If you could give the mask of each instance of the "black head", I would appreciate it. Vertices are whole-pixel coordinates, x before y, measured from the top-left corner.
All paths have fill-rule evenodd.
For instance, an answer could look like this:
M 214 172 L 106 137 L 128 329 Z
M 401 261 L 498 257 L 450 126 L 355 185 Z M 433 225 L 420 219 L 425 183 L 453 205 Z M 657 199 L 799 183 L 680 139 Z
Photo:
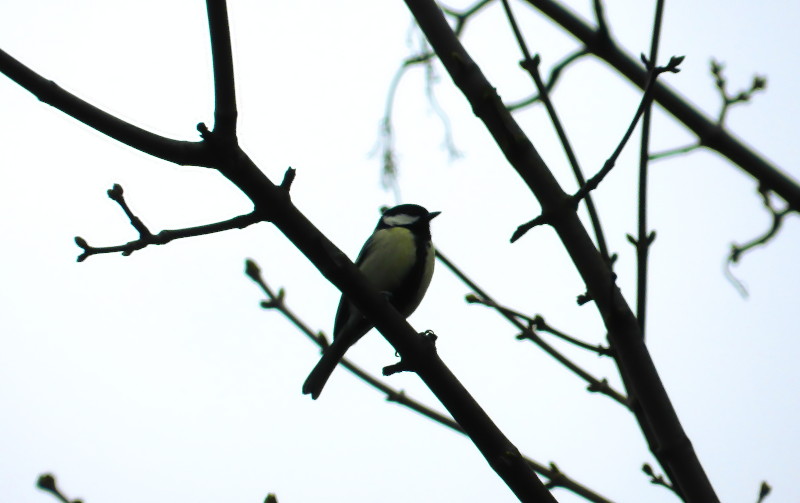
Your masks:
M 394 227 L 404 227 L 416 232 L 420 232 L 429 236 L 429 222 L 441 212 L 428 212 L 424 207 L 413 204 L 402 204 L 389 209 L 384 212 L 377 227 L 379 229 L 384 229 Z

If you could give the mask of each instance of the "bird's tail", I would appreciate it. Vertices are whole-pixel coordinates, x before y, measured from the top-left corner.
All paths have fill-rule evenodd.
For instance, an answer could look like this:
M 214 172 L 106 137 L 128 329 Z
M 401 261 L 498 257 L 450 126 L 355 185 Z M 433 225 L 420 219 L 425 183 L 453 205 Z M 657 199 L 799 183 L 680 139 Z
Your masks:
M 317 399 L 330 376 L 344 355 L 349 346 L 341 341 L 334 341 L 324 352 L 321 358 L 307 378 L 302 389 L 303 394 L 311 394 L 313 399 Z

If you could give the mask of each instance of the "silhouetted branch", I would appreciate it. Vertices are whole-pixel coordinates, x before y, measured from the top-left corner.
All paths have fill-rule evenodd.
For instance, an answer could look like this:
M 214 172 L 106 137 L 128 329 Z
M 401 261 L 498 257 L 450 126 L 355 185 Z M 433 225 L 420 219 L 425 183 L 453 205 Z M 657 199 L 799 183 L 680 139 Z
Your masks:
M 532 58 L 529 50 L 519 27 L 508 0 L 501 0 L 508 20 L 516 37 L 518 45 L 523 55 L 523 59 L 520 64 L 529 74 L 533 80 L 540 98 L 545 106 L 549 116 L 570 164 L 579 187 L 583 187 L 586 182 L 576 156 L 553 104 L 549 96 L 549 92 L 542 80 L 539 70 L 540 58 L 538 54 Z M 586 200 L 587 209 L 600 252 L 607 261 L 611 267 L 611 261 L 598 214 L 591 196 L 587 193 Z
M 439 357 L 408 323 L 372 285 L 346 256 L 293 205 L 287 191 L 273 183 L 255 164 L 239 146 L 232 128 L 211 132 L 202 124 L 198 126 L 204 141 L 197 143 L 175 142 L 134 127 L 81 101 L 46 81 L 5 54 L 0 52 L 0 70 L 25 87 L 44 96 L 57 107 L 100 131 L 133 147 L 173 162 L 192 163 L 215 168 L 251 200 L 259 217 L 271 221 L 317 268 L 321 273 L 347 296 L 364 315 L 368 317 L 404 359 L 414 366 L 417 374 L 464 429 L 489 464 L 519 498 L 533 501 L 554 502 L 552 497 L 513 444 L 499 429 Z M 219 17 L 210 21 L 210 30 L 229 30 Z M 225 0 L 207 0 L 214 3 L 213 9 L 225 9 Z M 211 33 L 211 40 L 222 40 L 230 34 Z
M 770 493 L 772 489 L 770 485 L 765 481 L 764 480 L 761 484 L 759 491 L 759 495 L 756 503 L 762 503 Z
M 529 139 L 502 103 L 496 91 L 455 35 L 434 3 L 429 0 L 404 0 L 456 85 L 465 97 L 474 113 L 483 123 L 503 153 L 541 205 L 543 214 L 558 214 L 553 227 L 586 285 L 589 294 L 603 319 L 621 376 L 628 392 L 629 402 L 653 454 L 689 502 L 715 503 L 718 499 L 669 398 L 642 337 L 636 318 L 616 285 L 614 276 L 575 212 L 564 211 L 571 198 L 562 188 Z
M 743 254 L 755 247 L 765 244 L 776 235 L 780 228 L 785 217 L 793 210 L 788 207 L 781 209 L 775 208 L 768 191 L 762 189 L 758 191 L 761 194 L 764 205 L 770 213 L 772 220 L 770 228 L 762 235 L 750 241 L 743 245 L 732 245 L 732 249 L 728 259 L 732 263 L 737 263 Z
M 92 128 L 133 148 L 176 164 L 185 165 L 207 166 L 208 158 L 201 142 L 192 142 L 180 141 L 163 137 L 135 126 L 97 108 L 66 91 L 53 82 L 42 77 L 0 49 L 0 72 L 33 94 L 41 101 L 59 110 Z
M 407 395 L 405 391 L 392 388 L 359 367 L 346 358 L 340 360 L 340 365 L 374 388 L 386 395 L 386 400 L 405 406 L 436 422 L 461 434 L 467 435 L 459 424 L 451 418 L 426 406 Z M 246 259 L 245 274 L 259 286 L 268 299 L 261 302 L 261 307 L 265 309 L 275 309 L 280 313 L 305 335 L 323 350 L 330 344 L 322 332 L 314 332 L 285 303 L 286 294 L 282 288 L 276 292 L 266 284 L 260 269 L 256 262 L 251 259 Z M 610 503 L 610 501 L 572 479 L 559 470 L 553 462 L 548 467 L 527 457 L 523 457 L 533 470 L 549 479 L 547 488 L 562 487 L 590 501 L 598 503 Z
M 667 72 L 676 73 L 680 71 L 678 67 L 684 58 L 673 56 L 667 65 L 662 67 L 653 67 L 649 75 L 649 79 L 638 108 L 626 132 L 613 153 L 604 164 L 601 170 L 590 179 L 572 196 L 567 199 L 562 207 L 554 211 L 544 212 L 533 220 L 519 226 L 513 234 L 511 240 L 512 244 L 534 227 L 546 224 L 553 224 L 554 220 L 560 218 L 560 213 L 567 211 L 575 211 L 579 202 L 583 199 L 593 190 L 598 187 L 602 180 L 609 174 L 630 137 L 652 96 L 653 87 L 659 74 Z M 642 58 L 646 65 L 651 65 L 643 54 Z
M 588 383 L 587 390 L 591 392 L 598 392 L 613 399 L 625 407 L 629 408 L 627 397 L 610 387 L 606 379 L 598 379 L 573 362 L 543 340 L 528 326 L 518 320 L 518 313 L 502 307 L 490 296 L 470 279 L 451 261 L 437 249 L 436 251 L 437 259 L 443 264 L 475 293 L 475 297 L 468 297 L 467 302 L 478 302 L 493 308 L 520 331 L 524 336 L 517 339 L 529 339 L 542 349 L 562 365 Z
M 55 478 L 52 474 L 43 474 L 38 478 L 37 483 L 38 488 L 53 495 L 63 503 L 83 503 L 80 499 L 71 500 L 58 489 Z
M 215 119 L 214 130 L 235 144 L 237 118 L 238 116 L 235 91 L 235 82 L 229 24 L 225 0 L 207 0 L 207 12 L 211 42 L 211 50 L 215 92 Z
M 133 252 L 151 245 L 164 245 L 176 239 L 191 237 L 215 233 L 233 229 L 242 229 L 253 224 L 264 220 L 263 216 L 254 211 L 250 214 L 242 215 L 221 222 L 188 228 L 172 230 L 164 230 L 154 235 L 140 219 L 132 212 L 124 198 L 122 186 L 116 184 L 107 193 L 110 198 L 119 204 L 129 219 L 131 224 L 139 234 L 139 238 L 122 245 L 103 247 L 91 247 L 82 237 L 76 237 L 75 242 L 83 251 L 76 260 L 80 262 L 93 255 L 121 252 L 122 256 L 130 256 Z
M 674 156 L 689 153 L 695 150 L 702 148 L 703 145 L 698 142 L 691 144 L 662 151 L 650 154 L 649 157 L 650 161 L 660 160 Z
M 787 202 L 794 211 L 800 211 L 800 185 L 794 180 L 722 128 L 715 121 L 705 116 L 680 95 L 662 82 L 655 83 L 654 100 L 695 134 L 702 145 L 718 152 L 759 181 L 759 184 L 772 190 Z M 556 0 L 524 0 L 550 18 L 579 40 L 592 54 L 605 61 L 635 85 L 644 88 L 647 78 L 648 70 L 615 44 L 609 35 L 601 28 L 592 27 Z
M 648 171 L 652 99 L 645 106 L 642 122 L 642 130 L 640 147 L 639 166 L 638 201 L 638 238 L 634 239 L 628 234 L 628 240 L 635 246 L 637 262 L 637 317 L 643 338 L 646 334 L 646 319 L 648 272 L 648 258 L 649 250 L 655 238 L 655 232 L 648 233 L 647 222 L 647 205 Z M 663 16 L 664 0 L 657 0 L 653 25 L 649 61 L 655 64 L 658 59 L 658 50 Z
M 710 66 L 710 71 L 714 79 L 715 86 L 718 90 L 722 101 L 722 105 L 716 123 L 720 128 L 724 128 L 724 123 L 730 108 L 734 105 L 749 102 L 752 97 L 756 92 L 763 91 L 766 87 L 767 82 L 766 77 L 755 75 L 750 88 L 739 92 L 735 94 L 730 94 L 727 89 L 727 80 L 723 74 L 724 64 L 712 59 Z M 650 155 L 648 159 L 653 160 L 662 159 L 691 152 L 700 148 L 703 146 L 702 142 L 696 142 L 686 146 L 670 149 Z
M 465 296 L 466 302 L 480 304 L 489 307 L 498 311 L 505 315 L 513 316 L 527 324 L 528 329 L 516 337 L 518 340 L 531 339 L 528 334 L 534 330 L 549 333 L 569 343 L 581 348 L 595 353 L 600 356 L 611 356 L 612 354 L 609 348 L 601 345 L 592 345 L 573 337 L 550 326 L 541 315 L 536 315 L 532 317 L 510 308 L 499 305 L 488 299 L 486 299 L 474 294 L 469 294 Z M 443 263 L 448 259 L 442 259 Z
M 665 479 L 663 475 L 656 475 L 652 467 L 647 463 L 645 463 L 642 468 L 643 472 L 650 477 L 651 484 L 661 486 L 671 491 L 677 496 L 682 499 L 676 488 Z
M 794 211 L 788 206 L 782 209 L 776 209 L 768 191 L 761 187 L 759 190 L 764 205 L 772 217 L 772 221 L 769 229 L 763 234 L 742 245 L 732 244 L 730 253 L 727 259 L 727 270 L 726 275 L 743 296 L 747 297 L 747 291 L 744 285 L 733 274 L 730 268 L 733 264 L 737 264 L 743 254 L 759 246 L 767 244 L 770 240 L 776 236 L 782 225 L 784 218 Z
M 548 93 L 552 92 L 564 70 L 584 56 L 590 54 L 584 47 L 569 54 L 563 58 L 551 68 L 548 78 L 544 86 Z M 542 95 L 538 93 L 530 97 L 516 102 L 505 105 L 510 112 L 514 112 L 537 102 L 541 100 Z
M 727 79 L 723 76 L 724 64 L 718 61 L 712 59 L 710 66 L 710 70 L 713 76 L 722 101 L 721 109 L 717 120 L 717 124 L 722 127 L 730 107 L 734 105 L 749 102 L 753 95 L 758 92 L 766 89 L 767 79 L 762 76 L 754 76 L 750 88 L 734 94 L 729 93 L 727 89 Z

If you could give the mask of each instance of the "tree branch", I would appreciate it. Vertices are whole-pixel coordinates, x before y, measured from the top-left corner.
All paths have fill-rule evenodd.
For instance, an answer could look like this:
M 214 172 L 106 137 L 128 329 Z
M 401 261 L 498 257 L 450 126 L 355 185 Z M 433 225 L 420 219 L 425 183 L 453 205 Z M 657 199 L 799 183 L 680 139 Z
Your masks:
M 37 481 L 37 487 L 42 490 L 51 494 L 63 503 L 81 503 L 81 500 L 70 500 L 57 486 L 55 478 L 52 474 L 41 474 Z
M 654 100 L 695 134 L 702 145 L 718 152 L 785 200 L 794 211 L 800 211 L 800 185 L 790 177 L 721 127 L 703 114 L 676 92 L 660 81 L 655 87 Z M 643 88 L 646 81 L 647 70 L 617 46 L 609 36 L 600 29 L 595 29 L 555 0 L 525 0 L 531 5 L 546 15 L 583 43 L 592 54 L 605 61 L 623 75 L 633 84 Z
M 515 18 L 508 0 L 502 0 L 504 9 L 523 55 L 523 59 L 520 64 L 529 74 L 533 80 L 540 98 L 546 109 L 570 164 L 579 187 L 583 187 L 586 182 L 576 156 L 562 124 L 550 99 L 549 92 L 542 79 L 539 70 L 540 59 L 538 55 L 532 58 Z M 597 211 L 591 196 L 587 193 L 586 200 L 586 206 L 595 235 L 596 241 L 600 251 L 611 267 L 611 260 Z
M 202 142 L 188 142 L 166 138 L 137 127 L 95 107 L 61 88 L 54 82 L 44 78 L 21 63 L 0 49 L 0 71 L 19 85 L 33 94 L 41 101 L 59 110 L 92 128 L 124 144 L 158 158 L 181 165 L 208 166 L 208 157 Z
M 404 391 L 392 388 L 345 358 L 340 361 L 340 365 L 377 390 L 385 394 L 387 400 L 409 408 L 434 421 L 461 434 L 467 435 L 459 424 L 449 417 L 430 408 L 408 396 Z M 261 302 L 262 309 L 276 309 L 311 340 L 322 349 L 326 348 L 329 344 L 327 339 L 322 332 L 314 332 L 285 304 L 285 292 L 282 288 L 275 292 L 266 283 L 257 264 L 251 259 L 246 259 L 245 274 L 260 287 L 269 300 Z M 559 470 L 553 462 L 548 467 L 527 457 L 523 457 L 533 470 L 549 479 L 548 488 L 561 487 L 581 496 L 589 501 L 597 503 L 611 503 L 610 501 L 572 479 Z
M 652 451 L 688 502 L 714 503 L 718 500 L 669 399 L 642 338 L 636 318 L 616 285 L 611 272 L 575 213 L 561 211 L 571 198 L 562 189 L 529 140 L 502 103 L 496 92 L 455 36 L 435 4 L 429 0 L 404 0 L 456 85 L 463 93 L 475 113 L 483 122 L 511 164 L 540 202 L 543 214 L 563 212 L 553 226 L 586 284 L 588 293 L 598 308 L 608 330 L 610 342 L 634 411 Z
M 492 307 L 520 331 L 524 336 L 517 339 L 525 338 L 532 341 L 562 365 L 588 383 L 587 390 L 600 393 L 608 396 L 627 408 L 629 408 L 628 400 L 625 396 L 610 387 L 606 379 L 597 379 L 544 341 L 529 327 L 519 321 L 516 313 L 502 307 L 498 304 L 483 290 L 479 287 L 438 250 L 436 250 L 437 258 L 452 272 L 468 286 L 479 296 L 479 303 Z
M 645 107 L 642 121 L 639 166 L 638 203 L 638 237 L 635 241 L 628 236 L 629 241 L 633 243 L 636 249 L 637 265 L 637 294 L 636 313 L 643 338 L 646 333 L 646 307 L 648 276 L 648 256 L 649 250 L 655 238 L 655 232 L 648 234 L 647 223 L 647 190 L 650 134 L 652 102 L 648 101 Z M 658 59 L 658 50 L 663 16 L 664 0 L 657 0 L 652 33 L 649 61 L 655 65 Z
M 237 119 L 238 115 L 236 102 L 234 73 L 229 23 L 225 0 L 207 0 L 207 12 L 209 24 L 215 92 L 215 119 L 214 130 L 227 137 L 235 139 Z
M 55 88 L 55 101 L 58 108 L 119 141 L 171 162 L 186 162 L 213 167 L 251 199 L 255 207 L 255 213 L 272 222 L 318 269 L 321 273 L 347 296 L 397 350 L 403 360 L 410 365 L 467 433 L 492 467 L 522 501 L 553 502 L 553 498 L 515 447 L 499 429 L 447 367 L 429 343 L 421 337 L 332 242 L 328 239 L 293 205 L 287 191 L 267 178 L 239 146 L 231 128 L 210 132 L 202 123 L 198 126 L 204 141 L 198 144 L 174 142 L 131 126 Z M 14 75 L 21 85 L 44 89 L 49 87 L 45 81 L 11 59 L 0 55 L 0 71 Z M 212 30 L 229 30 L 218 18 L 209 22 Z M 208 0 L 217 2 L 214 8 L 225 9 L 223 0 Z M 214 112 L 225 122 L 231 116 Z M 211 34 L 212 40 L 223 40 L 220 34 Z M 68 103 L 59 105 L 65 98 Z
M 520 225 L 511 237 L 511 243 L 515 242 L 531 229 L 537 226 L 547 224 L 553 225 L 557 219 L 561 218 L 563 212 L 574 212 L 581 200 L 587 197 L 591 191 L 597 188 L 604 178 L 608 175 L 615 165 L 616 161 L 630 138 L 652 96 L 653 87 L 658 76 L 662 73 L 668 72 L 675 73 L 680 72 L 678 67 L 685 57 L 671 57 L 669 64 L 663 67 L 653 67 L 648 77 L 648 83 L 642 96 L 640 103 L 628 128 L 615 150 L 597 173 L 584 184 L 580 188 L 576 193 L 568 198 L 563 206 L 549 211 L 545 210 L 542 214 L 527 223 Z M 607 264 L 611 264 L 610 257 L 606 254 L 604 258 Z M 646 60 L 642 54 L 642 59 Z
M 122 186 L 116 184 L 108 192 L 108 197 L 119 204 L 128 217 L 132 225 L 140 235 L 139 239 L 121 245 L 105 247 L 91 247 L 82 237 L 76 236 L 75 243 L 84 250 L 78 257 L 76 261 L 81 262 L 93 255 L 121 252 L 123 256 L 130 256 L 133 252 L 151 245 L 164 245 L 176 239 L 191 237 L 215 233 L 233 229 L 242 229 L 255 223 L 263 221 L 263 217 L 255 212 L 235 217 L 221 222 L 188 228 L 172 230 L 164 230 L 154 235 L 140 219 L 132 212 L 124 198 Z

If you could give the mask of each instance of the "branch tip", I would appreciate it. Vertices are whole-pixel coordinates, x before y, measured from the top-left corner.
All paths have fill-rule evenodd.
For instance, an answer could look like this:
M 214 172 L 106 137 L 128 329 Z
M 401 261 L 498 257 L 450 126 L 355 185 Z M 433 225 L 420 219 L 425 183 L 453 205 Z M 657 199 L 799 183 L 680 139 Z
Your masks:
M 759 492 L 759 497 L 758 495 L 757 503 L 762 503 L 765 498 L 769 495 L 772 489 L 772 488 L 766 481 L 762 481 Z
M 123 187 L 119 184 L 115 183 L 107 192 L 108 197 L 116 202 L 118 202 L 122 199 L 123 195 Z
M 200 134 L 201 138 L 206 139 L 211 133 L 211 132 L 208 128 L 204 122 L 201 122 L 196 125 L 197 130 Z
M 53 475 L 48 473 L 49 474 L 43 474 L 38 478 L 37 483 L 37 487 L 42 490 L 53 492 L 56 491 L 56 487 L 55 478 Z
M 245 261 L 245 274 L 253 280 L 257 280 L 261 275 L 261 271 L 257 263 L 253 259 L 247 258 Z
M 285 190 L 288 193 L 294 180 L 296 176 L 296 170 L 290 166 L 285 173 L 282 181 L 280 185 L 281 189 Z

